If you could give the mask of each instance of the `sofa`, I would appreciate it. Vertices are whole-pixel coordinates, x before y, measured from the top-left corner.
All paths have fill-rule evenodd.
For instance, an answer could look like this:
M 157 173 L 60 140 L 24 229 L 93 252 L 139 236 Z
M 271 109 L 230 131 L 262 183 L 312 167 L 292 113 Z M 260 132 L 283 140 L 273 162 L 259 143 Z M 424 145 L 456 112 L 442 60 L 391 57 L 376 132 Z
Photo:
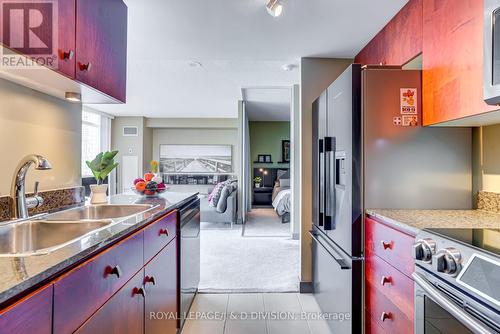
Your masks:
M 227 198 L 227 206 L 225 212 L 218 212 L 216 207 L 210 207 L 208 201 L 208 197 L 202 198 L 200 200 L 200 218 L 201 222 L 222 223 L 230 223 L 232 228 L 233 224 L 237 222 L 237 212 L 238 208 L 237 197 L 237 190 L 234 190 Z

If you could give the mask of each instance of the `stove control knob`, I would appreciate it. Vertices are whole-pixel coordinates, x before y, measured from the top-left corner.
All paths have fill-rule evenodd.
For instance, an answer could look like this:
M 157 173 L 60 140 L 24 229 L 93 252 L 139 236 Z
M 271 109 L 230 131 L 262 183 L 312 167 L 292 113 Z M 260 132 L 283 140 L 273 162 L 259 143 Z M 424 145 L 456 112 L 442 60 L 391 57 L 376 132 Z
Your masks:
M 441 250 L 440 250 L 432 257 L 432 261 L 434 270 L 438 272 L 443 273 L 450 275 L 456 275 L 460 269 L 461 258 L 461 254 L 457 249 L 453 248 L 446 248 Z
M 421 239 L 416 242 L 413 247 L 413 258 L 420 261 L 429 262 L 432 260 L 432 256 L 435 254 L 436 248 L 436 242 L 431 239 L 427 238 L 425 239 Z

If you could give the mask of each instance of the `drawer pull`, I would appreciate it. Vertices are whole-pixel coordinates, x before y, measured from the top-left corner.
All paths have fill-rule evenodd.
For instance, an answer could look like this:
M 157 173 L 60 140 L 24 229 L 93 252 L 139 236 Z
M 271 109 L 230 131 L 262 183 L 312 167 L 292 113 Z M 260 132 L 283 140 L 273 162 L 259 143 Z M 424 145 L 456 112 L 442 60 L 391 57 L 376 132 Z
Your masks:
M 118 279 L 120 276 L 122 276 L 122 272 L 121 268 L 117 265 L 113 267 L 108 267 L 108 274 L 112 275 L 116 275 Z
M 168 229 L 160 229 L 159 233 L 160 237 L 162 235 L 168 236 L 169 234 L 169 233 Z
M 143 297 L 147 296 L 146 295 L 145 290 L 141 287 L 142 288 L 137 288 L 137 287 L 133 289 L 133 294 L 132 292 L 133 297 L 135 295 L 141 295 Z
M 152 275 L 151 277 L 149 276 L 145 276 L 144 281 L 145 285 L 147 283 L 153 283 L 151 284 L 155 285 L 155 279 Z
M 387 242 L 383 240 L 381 242 L 382 245 L 384 250 L 391 249 L 392 249 L 392 242 Z
M 90 71 L 92 67 L 92 63 L 88 62 L 90 63 L 84 64 L 79 64 L 80 71 Z
M 380 319 L 383 322 L 388 319 L 391 320 L 392 318 L 392 314 L 389 312 L 382 312 Z
M 391 284 L 392 286 L 392 277 L 388 276 L 382 276 L 381 281 L 381 285 L 384 286 L 386 284 Z
M 71 50 L 67 51 L 63 51 L 62 54 L 62 59 L 65 60 L 71 60 L 74 56 L 74 52 Z

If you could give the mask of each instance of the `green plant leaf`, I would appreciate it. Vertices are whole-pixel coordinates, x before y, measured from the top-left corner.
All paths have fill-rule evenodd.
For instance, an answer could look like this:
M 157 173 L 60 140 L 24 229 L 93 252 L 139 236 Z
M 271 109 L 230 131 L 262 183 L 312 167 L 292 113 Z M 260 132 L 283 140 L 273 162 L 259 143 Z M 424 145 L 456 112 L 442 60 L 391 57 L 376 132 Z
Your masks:
M 115 150 L 110 152 L 102 152 L 97 155 L 92 161 L 86 161 L 87 166 L 88 166 L 98 183 L 99 184 L 110 174 L 112 170 L 118 166 L 118 163 L 114 163 L 114 158 L 119 152 Z

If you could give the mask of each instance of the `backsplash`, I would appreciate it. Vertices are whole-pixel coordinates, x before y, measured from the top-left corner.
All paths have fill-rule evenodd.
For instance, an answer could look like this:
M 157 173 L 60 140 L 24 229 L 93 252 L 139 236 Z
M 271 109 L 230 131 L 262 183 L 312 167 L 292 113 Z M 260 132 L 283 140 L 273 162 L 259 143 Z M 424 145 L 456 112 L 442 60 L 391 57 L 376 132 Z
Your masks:
M 479 191 L 478 196 L 478 201 L 477 206 L 479 210 L 483 210 L 491 212 L 500 213 L 500 194 L 498 193 L 482 191 Z
M 30 215 L 58 210 L 63 208 L 67 208 L 85 203 L 85 187 L 78 187 L 41 191 L 38 193 L 44 200 L 43 206 L 29 210 Z M 11 196 L 0 197 L 0 221 L 10 220 L 10 206 Z M 26 195 L 30 197 L 30 194 Z

